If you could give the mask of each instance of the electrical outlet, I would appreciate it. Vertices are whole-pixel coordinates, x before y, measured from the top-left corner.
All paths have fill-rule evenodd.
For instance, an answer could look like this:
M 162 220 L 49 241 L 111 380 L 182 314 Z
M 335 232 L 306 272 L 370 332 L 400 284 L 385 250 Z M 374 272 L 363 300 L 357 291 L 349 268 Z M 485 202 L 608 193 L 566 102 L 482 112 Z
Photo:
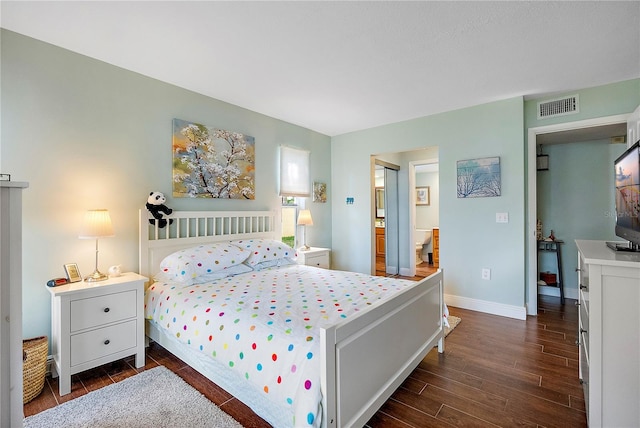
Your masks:
M 483 280 L 490 280 L 491 278 L 491 270 L 487 268 L 484 268 L 483 267 L 481 276 Z

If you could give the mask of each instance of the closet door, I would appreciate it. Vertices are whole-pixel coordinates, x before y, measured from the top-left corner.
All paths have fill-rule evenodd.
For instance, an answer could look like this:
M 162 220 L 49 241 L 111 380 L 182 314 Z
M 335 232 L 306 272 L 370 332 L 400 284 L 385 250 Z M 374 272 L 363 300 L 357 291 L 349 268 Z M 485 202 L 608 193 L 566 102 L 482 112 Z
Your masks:
M 398 170 L 385 167 L 384 184 L 385 190 L 384 194 L 385 204 L 385 265 L 386 273 L 395 275 L 399 273 L 399 210 L 398 187 Z

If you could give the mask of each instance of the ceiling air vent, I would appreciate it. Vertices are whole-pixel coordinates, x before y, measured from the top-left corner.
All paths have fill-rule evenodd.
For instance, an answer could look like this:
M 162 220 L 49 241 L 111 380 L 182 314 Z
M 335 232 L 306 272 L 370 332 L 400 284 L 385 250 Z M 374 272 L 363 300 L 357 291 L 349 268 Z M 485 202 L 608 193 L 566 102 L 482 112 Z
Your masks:
M 579 99 L 578 95 L 574 95 L 565 97 L 549 100 L 538 103 L 538 111 L 537 118 L 542 119 L 578 113 L 579 111 Z

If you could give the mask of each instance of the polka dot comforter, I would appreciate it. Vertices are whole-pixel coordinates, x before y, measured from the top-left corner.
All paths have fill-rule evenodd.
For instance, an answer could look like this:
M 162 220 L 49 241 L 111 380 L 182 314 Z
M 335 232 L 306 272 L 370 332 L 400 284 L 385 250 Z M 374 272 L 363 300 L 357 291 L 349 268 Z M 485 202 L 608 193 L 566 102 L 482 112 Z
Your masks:
M 284 267 L 266 269 L 190 286 L 168 282 L 156 282 L 148 289 L 145 301 L 145 314 L 179 341 L 221 362 L 231 370 L 236 370 L 250 385 L 277 405 L 291 409 L 291 426 L 319 426 L 321 422 L 320 359 L 319 327 L 327 327 L 348 319 L 369 306 L 387 298 L 414 282 L 349 272 L 320 269 L 302 265 L 293 265 Z

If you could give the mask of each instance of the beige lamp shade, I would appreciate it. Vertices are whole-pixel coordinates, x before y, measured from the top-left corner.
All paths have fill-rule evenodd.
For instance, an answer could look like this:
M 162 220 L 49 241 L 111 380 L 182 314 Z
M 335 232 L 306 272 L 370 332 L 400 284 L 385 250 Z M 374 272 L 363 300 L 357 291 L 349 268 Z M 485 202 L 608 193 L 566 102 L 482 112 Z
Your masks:
M 104 209 L 97 209 L 93 210 L 90 210 L 85 213 L 82 229 L 79 235 L 79 239 L 95 239 L 95 271 L 90 275 L 83 279 L 88 282 L 92 282 L 105 280 L 109 277 L 98 270 L 98 256 L 99 252 L 98 247 L 98 242 L 99 238 L 108 237 L 113 237 L 114 233 L 112 224 L 108 210 Z
M 95 209 L 93 210 L 88 210 L 85 215 L 81 231 L 79 235 L 79 239 L 95 239 L 105 237 L 114 237 L 114 232 L 110 216 L 108 210 L 104 209 Z
M 309 225 L 313 225 L 313 221 L 311 215 L 310 210 L 304 209 L 302 211 L 301 209 L 298 215 L 297 225 L 302 225 L 306 226 Z

